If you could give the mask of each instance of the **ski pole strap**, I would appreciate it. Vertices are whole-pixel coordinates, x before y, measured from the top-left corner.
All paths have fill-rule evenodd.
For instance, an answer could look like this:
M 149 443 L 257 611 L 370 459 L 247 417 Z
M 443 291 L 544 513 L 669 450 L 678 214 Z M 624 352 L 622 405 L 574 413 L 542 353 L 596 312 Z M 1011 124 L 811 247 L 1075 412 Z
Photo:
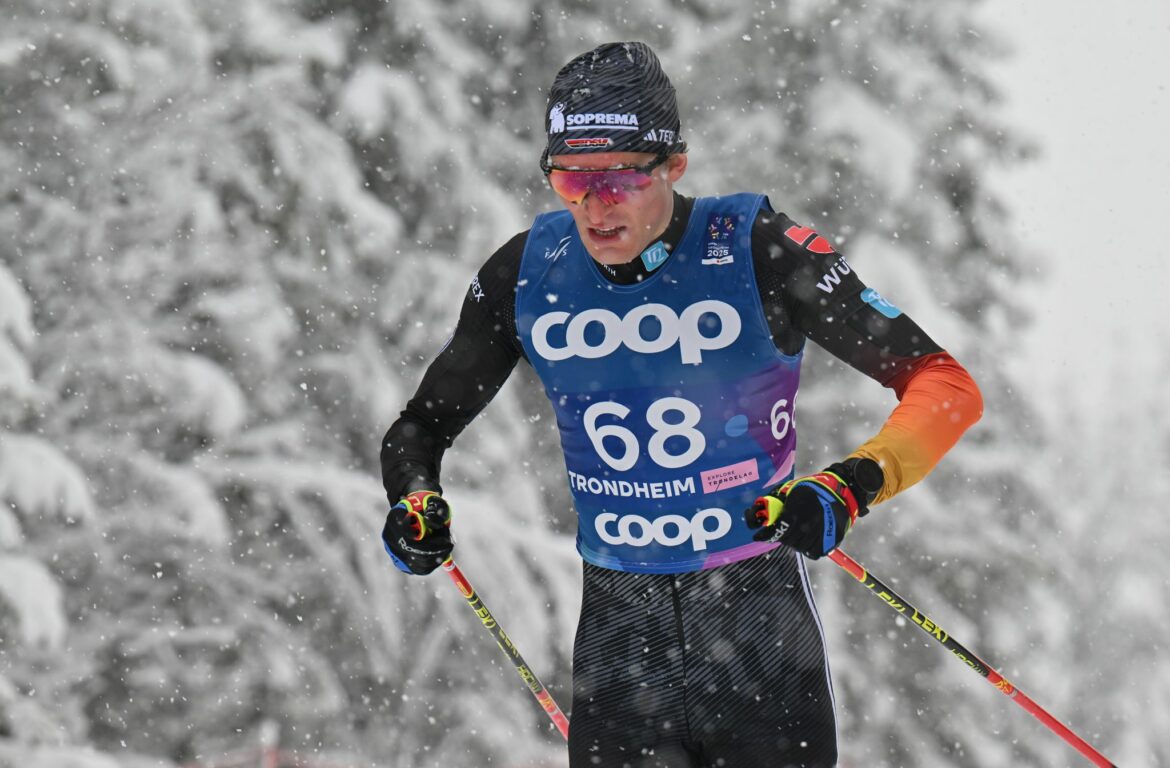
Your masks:
M 1028 696 L 953 638 L 943 628 L 923 614 L 888 586 L 870 573 L 848 554 L 837 549 L 828 553 L 828 557 L 866 587 L 892 609 L 906 616 L 929 636 L 948 650 L 957 658 L 1038 719 L 1095 765 L 1104 768 L 1117 768 L 1114 764 L 1070 729 L 1051 715 Z
M 452 559 L 448 558 L 441 567 L 451 578 L 484 627 L 495 639 L 499 647 L 508 657 L 527 686 L 567 742 L 569 721 L 546 688 L 528 666 L 518 650 L 483 603 L 474 589 Z

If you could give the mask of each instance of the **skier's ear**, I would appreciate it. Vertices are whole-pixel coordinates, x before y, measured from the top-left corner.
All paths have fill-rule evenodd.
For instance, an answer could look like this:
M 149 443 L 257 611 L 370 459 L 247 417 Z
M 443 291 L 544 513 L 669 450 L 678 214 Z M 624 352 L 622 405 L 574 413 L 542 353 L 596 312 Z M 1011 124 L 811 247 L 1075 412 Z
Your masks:
M 669 155 L 666 164 L 668 181 L 672 184 L 676 183 L 684 175 L 688 162 L 688 155 L 681 153 Z

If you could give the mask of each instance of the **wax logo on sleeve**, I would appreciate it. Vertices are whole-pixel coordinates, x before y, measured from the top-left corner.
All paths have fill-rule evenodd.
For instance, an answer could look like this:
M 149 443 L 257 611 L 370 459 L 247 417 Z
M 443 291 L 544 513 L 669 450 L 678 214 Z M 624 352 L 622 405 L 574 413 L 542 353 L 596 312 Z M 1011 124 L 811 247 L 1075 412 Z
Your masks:
M 881 314 L 888 318 L 893 319 L 901 315 L 902 311 L 896 306 L 885 299 L 875 290 L 871 288 L 867 288 L 861 295 L 862 300 L 871 306 Z

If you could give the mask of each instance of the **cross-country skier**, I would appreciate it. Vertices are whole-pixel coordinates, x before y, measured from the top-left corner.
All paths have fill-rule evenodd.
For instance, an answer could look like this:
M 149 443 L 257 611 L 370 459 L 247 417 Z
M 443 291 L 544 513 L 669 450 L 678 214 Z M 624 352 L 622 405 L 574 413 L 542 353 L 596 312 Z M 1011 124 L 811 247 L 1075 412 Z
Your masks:
M 425 372 L 419 389 L 386 435 L 381 452 L 384 485 L 393 506 L 381 535 L 395 563 L 407 573 L 428 574 L 451 554 L 450 509 L 441 496 L 439 468 L 443 451 L 493 396 L 522 357 L 536 370 L 556 413 L 569 483 L 578 515 L 578 549 L 584 561 L 584 597 L 574 649 L 569 753 L 571 766 L 831 766 L 838 759 L 834 707 L 822 633 L 801 556 L 818 558 L 833 550 L 867 511 L 922 479 L 981 413 L 981 395 L 968 373 L 901 310 L 864 284 L 826 237 L 778 212 L 759 194 L 691 198 L 673 191 L 689 166 L 674 90 L 652 49 L 641 43 L 610 43 L 572 59 L 556 76 L 549 94 L 542 170 L 564 209 L 540 215 L 486 261 L 471 284 L 454 335 Z M 812 474 L 794 475 L 795 401 L 806 338 L 894 392 L 899 402 L 879 432 L 840 461 Z

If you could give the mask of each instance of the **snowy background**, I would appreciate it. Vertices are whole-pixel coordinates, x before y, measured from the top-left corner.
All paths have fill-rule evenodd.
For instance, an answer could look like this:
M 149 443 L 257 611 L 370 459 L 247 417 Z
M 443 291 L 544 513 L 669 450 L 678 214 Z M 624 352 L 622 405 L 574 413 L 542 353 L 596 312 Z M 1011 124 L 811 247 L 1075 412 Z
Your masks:
M 377 475 L 377 442 L 449 331 L 468 280 L 488 253 L 553 202 L 536 169 L 546 85 L 565 59 L 606 39 L 644 39 L 657 49 L 678 88 L 693 161 L 680 189 L 689 195 L 760 189 L 794 218 L 830 234 L 863 278 L 907 311 L 974 373 L 987 399 L 987 414 L 926 482 L 880 509 L 849 541 L 853 554 L 1120 765 L 1170 764 L 1170 616 L 1163 550 L 1170 542 L 1170 418 L 1164 404 L 1170 333 L 1160 311 L 1170 274 L 1161 223 L 1170 207 L 1170 8 L 1160 0 L 1116 5 L 902 0 L 715 3 L 427 0 L 7 0 L 0 11 L 0 682 L 0 767 L 9 768 L 207 767 L 254 759 L 264 743 L 306 766 L 564 766 L 560 739 L 445 579 L 408 580 L 389 567 L 377 538 L 385 505 Z M 522 368 L 444 461 L 465 572 L 564 706 L 580 578 L 554 434 L 528 371 Z M 1058 738 L 826 563 L 811 569 L 830 640 L 845 766 L 1040 766 L 1081 764 Z M 802 467 L 822 467 L 875 431 L 894 403 L 889 392 L 811 350 L 801 397 Z

